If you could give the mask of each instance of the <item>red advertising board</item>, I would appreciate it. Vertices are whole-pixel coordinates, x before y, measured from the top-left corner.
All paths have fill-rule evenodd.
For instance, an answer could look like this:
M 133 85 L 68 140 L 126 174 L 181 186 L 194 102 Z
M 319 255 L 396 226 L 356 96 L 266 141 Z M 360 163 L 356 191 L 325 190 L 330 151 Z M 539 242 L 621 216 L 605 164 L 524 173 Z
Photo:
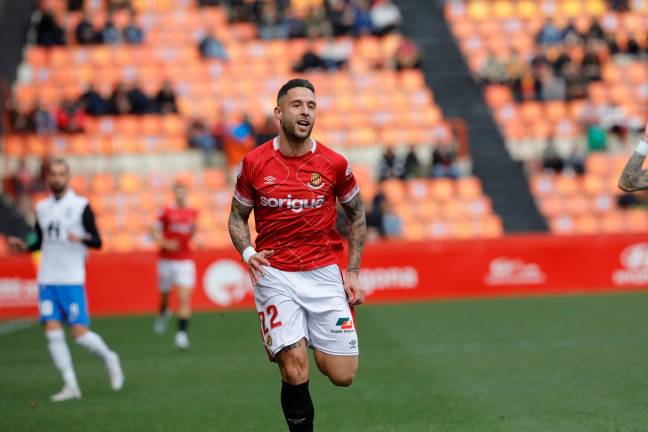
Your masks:
M 519 235 L 486 240 L 406 242 L 396 241 L 367 245 L 360 279 L 367 292 L 367 303 L 417 301 L 450 298 L 590 292 L 641 289 L 648 287 L 648 234 L 606 236 L 581 236 Z M 104 315 L 154 312 L 157 304 L 156 270 L 156 254 L 149 253 L 114 254 L 91 254 L 88 264 L 87 288 L 91 313 Z M 198 271 L 198 283 L 194 297 L 195 310 L 253 308 L 252 290 L 246 270 L 237 254 L 232 250 L 197 251 L 194 256 Z M 30 257 L 4 257 L 0 262 L 0 318 L 36 313 L 37 299 L 34 265 Z

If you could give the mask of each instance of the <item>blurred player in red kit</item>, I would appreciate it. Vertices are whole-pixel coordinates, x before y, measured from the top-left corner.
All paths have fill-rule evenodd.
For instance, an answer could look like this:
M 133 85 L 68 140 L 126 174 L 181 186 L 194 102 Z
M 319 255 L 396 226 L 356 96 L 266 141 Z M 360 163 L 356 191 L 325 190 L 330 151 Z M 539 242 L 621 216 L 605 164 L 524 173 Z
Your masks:
M 317 368 L 337 386 L 349 386 L 353 382 L 358 365 L 358 346 L 353 306 L 363 302 L 364 293 L 358 279 L 361 257 L 366 236 L 366 221 L 358 186 L 346 158 L 311 138 L 317 107 L 314 86 L 307 80 L 295 79 L 286 83 L 278 92 L 275 116 L 281 126 L 279 136 L 255 149 L 245 157 L 239 168 L 229 221 L 229 232 L 234 245 L 247 264 L 254 287 L 255 302 L 260 319 L 263 342 L 270 358 L 278 363 L 282 380 L 281 405 L 290 431 L 313 431 L 314 409 L 309 390 L 309 372 L 308 347 L 313 349 Z M 338 264 L 342 259 L 343 244 L 341 236 L 336 230 L 336 201 L 340 202 L 350 222 L 348 267 L 344 279 Z M 251 243 L 248 218 L 253 209 L 258 234 L 255 251 Z
M 189 320 L 191 313 L 191 298 L 195 284 L 196 274 L 195 264 L 191 258 L 190 242 L 195 233 L 197 213 L 195 209 L 188 207 L 187 200 L 187 189 L 185 185 L 177 182 L 174 186 L 174 193 L 175 205 L 164 208 L 159 216 L 153 231 L 154 238 L 159 247 L 159 259 L 157 269 L 160 293 L 160 302 L 159 315 L 154 324 L 155 333 L 161 334 L 165 332 L 167 322 L 170 315 L 168 303 L 171 289 L 176 286 L 179 306 L 177 311 L 178 325 L 175 337 L 175 345 L 181 349 L 186 349 L 190 346 L 187 333 Z

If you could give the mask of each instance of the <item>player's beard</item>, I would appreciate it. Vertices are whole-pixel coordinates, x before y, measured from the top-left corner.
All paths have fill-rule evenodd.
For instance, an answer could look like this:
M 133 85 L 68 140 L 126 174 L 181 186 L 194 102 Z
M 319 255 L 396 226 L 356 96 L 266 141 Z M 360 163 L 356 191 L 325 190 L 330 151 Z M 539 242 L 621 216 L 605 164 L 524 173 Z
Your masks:
M 62 195 L 65 191 L 67 187 L 66 183 L 59 184 L 55 183 L 50 183 L 49 187 L 51 192 L 57 197 Z
M 279 123 L 284 133 L 290 141 L 302 141 L 306 140 L 310 137 L 312 130 L 314 126 L 314 121 L 310 123 L 308 130 L 304 133 L 299 133 L 298 128 L 297 121 L 286 124 L 283 122 Z

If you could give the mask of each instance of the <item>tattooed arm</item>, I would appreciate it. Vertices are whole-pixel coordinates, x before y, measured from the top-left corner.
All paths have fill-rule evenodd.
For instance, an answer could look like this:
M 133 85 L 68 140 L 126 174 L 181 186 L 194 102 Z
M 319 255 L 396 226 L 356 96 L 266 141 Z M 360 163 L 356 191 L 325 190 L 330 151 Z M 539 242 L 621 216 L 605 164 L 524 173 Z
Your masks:
M 228 221 L 228 228 L 231 239 L 238 252 L 242 254 L 247 248 L 252 247 L 250 236 L 250 232 L 248 220 L 253 208 L 242 204 L 236 198 L 232 198 L 232 202 L 230 215 Z M 253 284 L 257 283 L 259 279 L 264 273 L 262 266 L 271 266 L 267 260 L 275 252 L 271 251 L 261 251 L 251 256 L 248 262 L 248 271 L 252 280 Z
M 625 167 L 619 179 L 618 184 L 619 188 L 627 192 L 631 192 L 648 189 L 648 170 L 643 170 L 642 168 L 646 155 L 640 153 L 635 150 Z M 644 142 L 648 142 L 648 127 L 647 125 L 644 135 L 642 139 Z
M 364 291 L 358 280 L 361 258 L 367 234 L 367 230 L 365 214 L 363 205 L 359 192 L 350 201 L 341 204 L 350 222 L 349 237 L 349 259 L 347 272 L 347 276 L 345 282 L 345 290 L 351 304 L 361 304 L 364 300 Z

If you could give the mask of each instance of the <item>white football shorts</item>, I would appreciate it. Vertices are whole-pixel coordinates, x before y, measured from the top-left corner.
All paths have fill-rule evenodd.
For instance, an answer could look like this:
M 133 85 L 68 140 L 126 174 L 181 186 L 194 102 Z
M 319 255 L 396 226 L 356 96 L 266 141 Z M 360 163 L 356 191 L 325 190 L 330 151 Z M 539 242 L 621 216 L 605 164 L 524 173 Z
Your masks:
M 269 355 L 273 359 L 285 347 L 306 337 L 310 347 L 331 355 L 357 356 L 359 352 L 354 313 L 348 302 L 344 289 L 342 277 L 339 267 L 335 264 L 309 271 L 289 272 L 265 266 L 266 275 L 261 278 L 254 290 L 254 295 L 261 326 L 262 340 Z
M 160 291 L 167 294 L 173 286 L 185 288 L 194 288 L 196 279 L 196 270 L 194 262 L 191 259 L 181 260 L 160 259 L 157 266 L 159 287 Z

